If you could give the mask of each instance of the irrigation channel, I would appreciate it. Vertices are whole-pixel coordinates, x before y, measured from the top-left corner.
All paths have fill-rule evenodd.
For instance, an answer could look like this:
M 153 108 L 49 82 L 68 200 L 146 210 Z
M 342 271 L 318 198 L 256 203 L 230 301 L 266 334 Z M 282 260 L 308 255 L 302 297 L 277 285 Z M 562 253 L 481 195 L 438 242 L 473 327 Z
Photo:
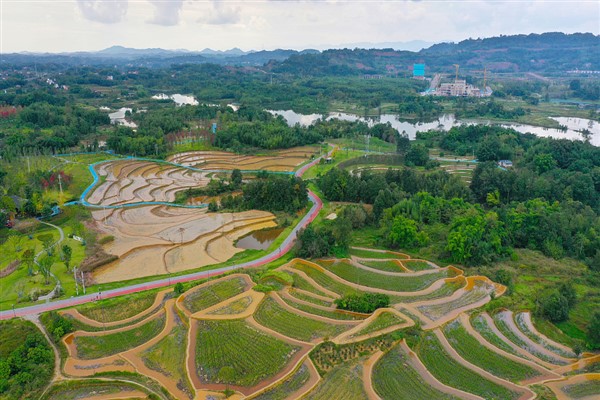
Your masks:
M 229 266 L 172 277 L 163 278 L 152 281 L 85 295 L 11 310 L 0 311 L 0 320 L 3 320 L 26 316 L 83 304 L 102 299 L 112 298 L 157 288 L 166 287 L 177 283 L 210 278 L 230 271 L 264 265 L 280 258 L 291 250 L 298 233 L 316 218 L 323 205 L 321 199 L 312 191 L 308 189 L 308 197 L 312 205 L 309 211 L 293 229 L 281 245 L 270 253 L 254 260 Z M 103 208 L 105 206 L 98 206 L 87 203 L 85 199 L 90 190 L 98 183 L 99 178 L 94 168 L 97 163 L 89 165 L 89 169 L 94 177 L 94 181 L 82 194 L 79 201 L 67 204 L 81 204 L 85 206 Z M 318 163 L 322 157 L 328 157 L 333 150 L 326 155 L 318 157 L 301 167 L 295 172 L 296 176 L 300 177 L 311 167 Z M 111 206 L 109 208 L 118 208 L 152 204 L 163 204 L 171 206 L 183 206 L 178 204 L 165 202 L 141 202 L 123 205 Z M 181 165 L 160 160 L 153 160 L 129 157 L 129 158 L 171 164 L 178 167 L 182 167 Z M 187 205 L 186 207 L 204 207 L 207 205 Z M 204 172 L 223 172 L 221 171 L 214 171 L 200 170 Z

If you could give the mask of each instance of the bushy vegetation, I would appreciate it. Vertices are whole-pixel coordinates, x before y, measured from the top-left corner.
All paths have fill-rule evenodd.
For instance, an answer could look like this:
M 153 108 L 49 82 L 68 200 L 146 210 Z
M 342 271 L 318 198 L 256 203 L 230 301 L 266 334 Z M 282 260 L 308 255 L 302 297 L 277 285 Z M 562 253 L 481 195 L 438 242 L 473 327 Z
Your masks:
M 49 383 L 54 371 L 54 354 L 49 344 L 39 330 L 30 322 L 16 319 L 2 322 L 0 326 L 0 396 L 10 399 L 28 399 L 38 397 L 42 389 Z
M 350 311 L 362 313 L 373 313 L 376 309 L 388 307 L 390 303 L 390 299 L 387 295 L 379 293 L 363 293 L 361 294 L 349 295 L 339 298 L 334 301 L 337 307 L 337 308 Z

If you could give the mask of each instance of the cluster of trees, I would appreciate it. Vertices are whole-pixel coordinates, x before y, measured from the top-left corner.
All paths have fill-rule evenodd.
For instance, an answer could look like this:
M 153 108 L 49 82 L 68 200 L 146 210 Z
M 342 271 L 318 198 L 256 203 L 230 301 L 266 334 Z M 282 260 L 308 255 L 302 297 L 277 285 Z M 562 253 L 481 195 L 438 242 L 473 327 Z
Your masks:
M 256 209 L 274 212 L 279 211 L 294 213 L 306 206 L 308 199 L 306 184 L 302 179 L 294 176 L 281 176 L 262 174 L 255 179 L 242 185 L 242 195 L 226 195 L 221 198 L 220 203 L 220 208 L 230 210 L 243 210 Z M 238 169 L 238 173 L 233 172 L 230 187 L 236 189 L 240 187 L 242 180 L 242 176 Z M 214 200 L 209 206 L 209 211 L 217 211 L 219 206 Z
M 15 399 L 27 398 L 48 383 L 53 373 L 54 367 L 54 355 L 50 346 L 41 333 L 32 329 L 26 329 L 20 334 L 26 334 L 25 339 L 17 335 L 18 339 L 21 343 L 12 349 L 3 349 L 3 357 L 0 358 L 0 395 L 6 398 Z M 15 341 L 11 338 L 10 343 Z
M 510 109 L 495 101 L 491 100 L 482 100 L 474 98 L 461 98 L 456 101 L 456 107 L 454 113 L 456 118 L 466 118 L 489 117 L 506 120 L 515 119 L 528 113 L 529 111 L 521 107 L 517 107 Z
M 570 282 L 563 282 L 556 287 L 548 289 L 537 301 L 536 312 L 540 315 L 552 322 L 555 323 L 566 321 L 569 317 L 569 312 L 575 305 L 577 301 L 577 297 L 575 289 Z
M 380 308 L 385 308 L 389 306 L 390 302 L 389 296 L 381 293 L 362 293 L 360 294 L 356 294 L 346 295 L 335 300 L 335 303 L 338 309 L 339 309 L 362 313 L 369 314 Z
M 594 101 L 600 99 L 600 84 L 596 81 L 585 81 L 583 82 L 579 79 L 575 79 L 570 82 L 569 87 L 572 91 L 574 96 L 586 100 L 590 100 Z

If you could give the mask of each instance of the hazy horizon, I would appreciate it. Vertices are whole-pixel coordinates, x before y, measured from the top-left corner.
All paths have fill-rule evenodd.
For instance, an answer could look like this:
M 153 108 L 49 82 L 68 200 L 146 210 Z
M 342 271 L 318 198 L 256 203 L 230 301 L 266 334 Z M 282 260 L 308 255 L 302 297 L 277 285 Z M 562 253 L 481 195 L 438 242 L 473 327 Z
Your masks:
M 600 35 L 600 3 L 596 1 L 546 1 L 540 0 L 519 2 L 500 0 L 445 1 L 427 0 L 370 1 L 366 0 L 340 1 L 254 1 L 250 2 L 202 0 L 4 0 L 1 4 L 1 32 L 0 49 L 3 53 L 20 52 L 59 52 L 96 51 L 116 45 L 140 49 L 151 48 L 198 51 L 205 49 L 225 50 L 237 47 L 244 50 L 301 49 L 319 49 L 336 48 L 358 44 L 422 41 L 432 43 L 505 35 L 551 32 L 588 32 Z

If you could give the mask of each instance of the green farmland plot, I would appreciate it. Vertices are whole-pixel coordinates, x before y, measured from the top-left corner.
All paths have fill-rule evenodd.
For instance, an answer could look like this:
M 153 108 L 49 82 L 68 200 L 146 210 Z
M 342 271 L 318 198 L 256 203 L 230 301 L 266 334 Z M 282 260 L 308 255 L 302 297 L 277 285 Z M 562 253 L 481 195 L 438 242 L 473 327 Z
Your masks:
M 515 362 L 492 351 L 479 343 L 477 339 L 469 334 L 459 321 L 456 320 L 451 323 L 447 324 L 444 330 L 445 335 L 452 346 L 465 360 L 497 376 L 513 382 L 517 382 L 540 375 L 538 371 L 526 365 Z
M 600 380 L 590 380 L 590 381 L 568 385 L 561 388 L 561 390 L 565 393 L 571 398 L 576 399 L 587 398 L 591 398 L 594 396 L 600 396 Z
M 273 388 L 254 398 L 254 400 L 283 400 L 288 399 L 289 395 L 297 391 L 309 381 L 310 377 L 310 373 L 305 364 L 302 364 L 291 376 Z
M 330 307 L 333 303 L 329 301 L 322 300 L 318 298 L 313 297 L 302 292 L 291 289 L 289 292 L 290 295 L 298 299 L 312 303 L 318 305 L 326 307 Z
M 374 366 L 372 379 L 374 391 L 384 400 L 407 399 L 422 399 L 457 400 L 458 398 L 439 391 L 428 384 L 418 372 L 409 365 L 409 360 L 406 354 L 397 346 L 389 350 Z
M 391 312 L 383 312 L 366 326 L 349 337 L 356 337 L 368 334 L 396 325 L 406 322 L 403 318 Z
M 461 365 L 455 360 L 443 349 L 442 345 L 433 333 L 428 333 L 422 339 L 416 349 L 420 359 L 430 372 L 441 382 L 449 386 L 478 395 L 486 399 L 495 400 L 517 399 L 520 395 L 502 386 L 487 380 L 475 372 Z
M 76 308 L 82 315 L 99 322 L 112 322 L 132 317 L 149 308 L 154 302 L 156 295 L 156 291 L 143 292 L 117 298 L 102 300 L 98 302 L 87 304 Z
M 195 290 L 191 293 L 185 296 L 183 303 L 188 310 L 193 313 L 208 308 L 236 295 L 246 290 L 247 283 L 243 278 L 239 276 L 217 282 Z
M 332 278 L 328 276 L 324 273 L 313 267 L 305 265 L 306 264 L 297 263 L 293 265 L 293 269 L 294 268 L 305 273 L 316 282 L 323 287 L 336 293 L 343 296 L 344 295 L 353 294 L 357 292 L 357 290 L 349 286 L 339 282 Z
M 267 297 L 261 304 L 254 316 L 257 321 L 264 326 L 274 330 L 286 336 L 300 340 L 307 341 L 321 337 L 332 337 L 350 328 L 350 325 L 335 325 L 325 322 L 309 318 L 286 310 L 282 307 L 271 297 Z
M 395 259 L 399 257 L 394 254 L 386 252 L 379 252 L 367 250 L 366 249 L 350 248 L 349 251 L 351 255 L 362 258 L 366 258 L 387 259 Z
M 435 281 L 452 276 L 452 272 L 445 270 L 417 276 L 392 276 L 373 273 L 344 262 L 337 262 L 330 265 L 324 265 L 324 267 L 346 281 L 374 288 L 400 292 L 409 291 L 417 291 L 425 288 L 431 285 Z
M 81 359 L 94 359 L 113 355 L 141 345 L 160 333 L 165 324 L 165 315 L 155 318 L 142 325 L 132 329 L 99 336 L 77 336 L 74 340 L 77 350 L 78 357 Z
M 493 332 L 487 322 L 482 315 L 473 315 L 470 320 L 471 324 L 475 331 L 476 331 L 490 343 L 499 348 L 513 355 L 520 356 L 518 352 L 514 350 L 512 346 L 511 346 L 499 337 Z
M 294 301 L 288 298 L 283 297 L 283 301 L 292 307 L 297 309 L 311 314 L 333 319 L 342 320 L 353 320 L 362 319 L 362 318 L 345 313 L 341 312 L 336 312 L 333 308 L 331 311 L 325 310 L 315 307 Z
M 349 362 L 338 366 L 326 374 L 324 378 L 305 398 L 307 400 L 363 400 L 367 398 L 366 394 L 363 387 L 362 374 L 362 366 L 356 362 Z
M 286 273 L 290 274 L 293 278 L 294 280 L 293 287 L 300 289 L 305 290 L 312 293 L 323 296 L 328 296 L 327 294 L 319 290 L 303 278 L 298 274 L 294 273 L 295 272 L 286 271 Z
M 398 263 L 392 260 L 380 261 L 362 261 L 361 259 L 360 264 L 361 264 L 371 268 L 383 271 L 401 273 L 406 272 Z
M 196 367 L 202 382 L 232 384 L 243 386 L 252 386 L 276 374 L 283 369 L 290 359 L 300 348 L 287 343 L 249 326 L 242 320 L 233 320 L 213 321 L 203 320 L 199 322 L 196 349 Z M 219 375 L 223 367 L 231 367 L 234 371 L 234 376 L 225 378 Z

